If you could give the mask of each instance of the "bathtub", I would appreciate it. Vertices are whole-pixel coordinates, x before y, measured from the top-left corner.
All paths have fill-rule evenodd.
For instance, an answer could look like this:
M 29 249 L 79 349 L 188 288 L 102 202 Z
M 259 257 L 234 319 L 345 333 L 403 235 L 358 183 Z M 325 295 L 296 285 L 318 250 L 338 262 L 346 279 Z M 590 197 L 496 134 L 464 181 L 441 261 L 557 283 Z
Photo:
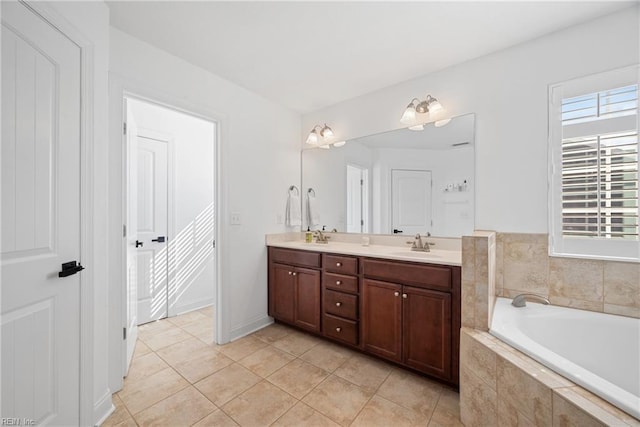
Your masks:
M 497 298 L 490 330 L 491 334 L 551 369 L 611 403 L 636 418 L 640 419 L 640 319 L 527 302 L 527 307 L 517 308 L 511 305 L 511 299 Z

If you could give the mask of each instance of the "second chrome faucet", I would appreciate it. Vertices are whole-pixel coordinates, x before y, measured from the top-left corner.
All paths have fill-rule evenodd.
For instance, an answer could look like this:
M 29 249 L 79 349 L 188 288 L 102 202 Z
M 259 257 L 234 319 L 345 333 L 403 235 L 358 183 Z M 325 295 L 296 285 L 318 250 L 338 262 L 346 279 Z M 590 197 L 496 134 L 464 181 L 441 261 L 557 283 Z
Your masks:
M 418 233 L 417 233 L 413 241 L 407 241 L 407 244 L 412 244 L 411 249 L 413 251 L 430 252 L 430 246 L 434 244 L 433 243 L 427 242 L 423 242 L 422 240 L 422 236 Z M 427 237 L 430 236 L 430 233 L 427 233 Z

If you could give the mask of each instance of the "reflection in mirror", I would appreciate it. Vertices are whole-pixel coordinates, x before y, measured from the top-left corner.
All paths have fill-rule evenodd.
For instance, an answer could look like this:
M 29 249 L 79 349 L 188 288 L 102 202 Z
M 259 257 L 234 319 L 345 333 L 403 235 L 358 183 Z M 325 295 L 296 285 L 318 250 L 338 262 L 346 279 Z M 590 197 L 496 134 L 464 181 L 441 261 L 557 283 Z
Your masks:
M 304 194 L 316 194 L 309 211 L 307 200 L 303 201 L 303 228 L 334 230 L 345 232 L 385 234 L 400 233 L 410 235 L 430 233 L 442 237 L 460 237 L 474 230 L 474 113 L 447 120 L 426 124 L 422 130 L 401 129 L 349 140 L 343 147 L 328 149 L 307 149 L 302 151 L 302 184 Z

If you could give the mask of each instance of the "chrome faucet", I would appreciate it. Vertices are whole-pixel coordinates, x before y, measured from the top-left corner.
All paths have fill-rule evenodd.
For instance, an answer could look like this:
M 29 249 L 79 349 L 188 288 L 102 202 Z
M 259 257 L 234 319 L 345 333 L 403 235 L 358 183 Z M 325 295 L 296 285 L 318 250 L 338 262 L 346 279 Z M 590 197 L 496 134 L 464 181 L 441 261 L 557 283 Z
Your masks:
M 327 244 L 330 237 L 331 236 L 326 236 L 321 230 L 317 230 L 313 232 L 313 233 L 316 238 L 316 243 Z
M 516 307 L 525 307 L 527 300 L 532 299 L 537 300 L 543 304 L 548 305 L 550 304 L 550 301 L 545 297 L 541 295 L 528 293 L 518 295 L 513 299 L 511 304 Z
M 413 251 L 431 252 L 430 251 L 430 245 L 434 245 L 432 243 L 426 242 L 423 243 L 422 238 L 422 236 L 418 233 L 417 233 L 413 241 L 408 241 L 407 244 L 412 244 L 411 249 Z M 430 236 L 430 233 L 428 232 L 426 237 Z

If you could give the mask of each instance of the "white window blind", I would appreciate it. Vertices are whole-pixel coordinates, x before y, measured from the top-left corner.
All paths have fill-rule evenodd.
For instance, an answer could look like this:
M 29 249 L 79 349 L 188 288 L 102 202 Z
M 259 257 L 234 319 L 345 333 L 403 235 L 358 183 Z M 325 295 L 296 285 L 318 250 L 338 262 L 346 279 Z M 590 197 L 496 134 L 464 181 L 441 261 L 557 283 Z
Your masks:
M 551 110 L 551 151 L 552 167 L 551 192 L 552 254 L 605 258 L 640 259 L 639 153 L 638 122 L 638 83 L 619 85 L 612 85 L 606 89 L 564 97 L 561 84 L 551 89 L 555 103 Z M 589 87 L 581 81 L 580 88 Z

